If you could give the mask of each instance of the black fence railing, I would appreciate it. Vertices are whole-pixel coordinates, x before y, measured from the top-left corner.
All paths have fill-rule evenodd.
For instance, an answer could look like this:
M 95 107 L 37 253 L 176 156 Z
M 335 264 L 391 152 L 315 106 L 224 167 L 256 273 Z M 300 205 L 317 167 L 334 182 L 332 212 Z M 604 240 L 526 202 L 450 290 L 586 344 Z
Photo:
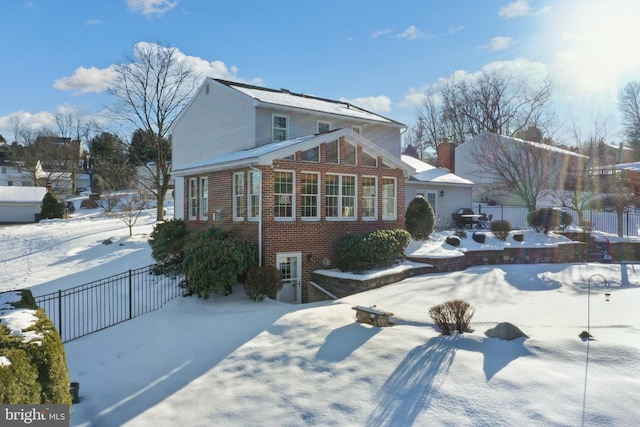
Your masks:
M 47 315 L 54 323 L 63 341 L 66 342 L 98 331 L 158 309 L 171 300 L 183 294 L 184 289 L 179 286 L 182 277 L 172 277 L 152 274 L 153 265 L 128 271 L 79 286 L 35 297 L 36 303 L 39 307 L 44 309 Z

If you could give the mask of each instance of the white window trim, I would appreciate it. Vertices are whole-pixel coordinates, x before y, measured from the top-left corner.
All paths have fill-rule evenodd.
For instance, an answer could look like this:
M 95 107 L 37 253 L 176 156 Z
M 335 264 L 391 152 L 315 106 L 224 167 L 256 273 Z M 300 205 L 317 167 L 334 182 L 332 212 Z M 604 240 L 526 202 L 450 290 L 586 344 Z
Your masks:
M 275 114 L 272 114 L 272 120 L 271 124 L 272 130 L 272 141 L 276 142 L 282 140 L 277 140 L 274 138 L 274 134 L 276 129 L 280 130 L 284 129 L 285 133 L 285 137 L 284 140 L 288 140 L 289 138 L 289 128 L 290 124 L 289 117 L 288 115 L 278 114 L 273 113 Z M 274 119 L 277 117 L 281 117 L 286 119 L 286 127 L 284 128 L 276 128 L 275 126 Z
M 373 178 L 375 182 L 374 189 L 373 204 L 374 202 L 374 216 L 362 216 L 363 221 L 373 221 L 378 219 L 378 185 L 379 177 L 375 176 L 363 175 L 363 183 L 365 178 Z M 363 192 L 362 199 L 366 198 L 365 197 Z M 364 186 L 363 189 L 364 192 Z M 364 207 L 364 202 L 363 205 Z
M 291 201 L 292 207 L 291 205 L 292 211 L 291 216 L 285 217 L 279 217 L 275 216 L 275 211 L 274 214 L 274 221 L 291 221 L 295 220 L 296 216 L 296 174 L 294 170 L 281 170 L 279 169 L 274 172 L 280 172 L 291 173 L 292 177 L 292 190 L 291 197 L 292 203 Z M 274 204 L 273 206 L 275 210 L 276 203 L 274 199 Z M 275 198 L 275 190 L 273 194 Z M 273 183 L 275 186 L 275 179 Z
M 302 171 L 301 174 L 312 174 L 317 176 L 317 183 L 318 183 L 317 187 L 318 191 L 316 195 L 316 200 L 317 212 L 316 216 L 302 216 L 302 210 L 301 213 L 301 221 L 319 221 L 321 216 L 321 211 L 322 207 L 321 200 L 321 193 L 322 193 L 321 189 L 322 184 L 321 177 L 319 172 L 306 171 Z M 301 192 L 301 197 L 304 196 Z M 302 199 L 301 202 L 302 204 Z
M 393 181 L 394 183 L 393 209 L 393 217 L 385 216 L 385 211 L 384 207 L 385 197 L 382 193 L 382 202 L 383 206 L 382 219 L 385 220 L 396 220 L 397 218 L 398 191 L 397 180 L 395 177 L 391 177 L 383 176 L 380 181 L 380 187 L 383 192 L 384 190 L 384 180 L 389 179 Z
M 208 220 L 208 177 L 200 177 L 199 184 L 199 202 L 198 200 L 199 205 L 200 219 L 203 220 Z
M 338 203 L 337 207 L 338 211 L 338 217 L 330 217 L 325 215 L 325 219 L 328 221 L 356 221 L 358 218 L 358 176 L 354 174 L 350 174 L 328 173 L 327 176 L 338 176 L 339 178 L 338 182 L 339 194 L 337 195 L 338 199 Z M 355 192 L 354 196 L 348 196 L 353 197 L 354 201 L 354 215 L 351 217 L 346 217 L 342 216 L 342 207 L 343 209 L 342 198 L 344 197 L 342 192 L 343 184 L 343 177 L 347 176 L 355 178 L 354 182 Z M 325 193 L 325 210 L 326 208 L 326 195 Z
M 233 180 L 232 189 L 233 195 L 232 206 L 233 216 L 233 221 L 243 221 L 245 216 L 237 216 L 238 208 L 238 202 L 240 198 L 240 203 L 243 203 L 245 194 L 245 189 L 244 191 L 245 185 L 244 172 L 235 172 L 233 175 Z M 237 177 L 241 177 L 241 186 L 242 184 L 241 192 L 238 196 L 237 192 Z
M 197 188 L 197 182 L 198 182 L 197 178 L 189 178 L 188 193 L 189 196 L 188 201 L 188 211 L 190 220 L 197 220 L 197 211 L 198 213 L 197 206 L 198 197 Z M 195 204 L 193 203 L 195 200 Z

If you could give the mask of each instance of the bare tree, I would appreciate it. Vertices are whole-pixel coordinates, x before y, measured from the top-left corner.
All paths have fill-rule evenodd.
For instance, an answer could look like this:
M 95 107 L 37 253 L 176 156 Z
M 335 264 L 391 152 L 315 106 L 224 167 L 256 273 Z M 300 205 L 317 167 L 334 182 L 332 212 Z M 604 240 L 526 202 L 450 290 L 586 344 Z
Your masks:
M 147 203 L 141 193 L 137 192 L 130 193 L 124 193 L 116 195 L 112 195 L 115 201 L 114 209 L 109 213 L 116 217 L 127 225 L 129 229 L 129 236 L 133 235 L 132 230 L 144 209 L 145 209 Z
M 513 194 L 519 198 L 530 211 L 535 210 L 538 198 L 549 188 L 564 188 L 564 178 L 556 174 L 558 170 L 565 171 L 571 166 L 554 164 L 553 151 L 543 144 L 506 137 L 487 132 L 483 134 L 481 142 L 474 145 L 470 154 L 481 167 L 476 169 L 475 173 L 478 177 L 492 179 L 492 190 L 498 193 Z
M 618 107 L 622 116 L 623 128 L 631 146 L 634 150 L 634 155 L 635 159 L 640 159 L 640 82 L 636 81 L 631 81 L 625 85 L 618 95 Z
M 135 48 L 134 57 L 128 59 L 129 63 L 117 65 L 115 82 L 109 91 L 117 100 L 116 104 L 111 110 L 114 116 L 130 123 L 136 128 L 142 129 L 153 136 L 156 153 L 154 164 L 145 164 L 152 176 L 153 186 L 152 191 L 157 200 L 157 220 L 164 220 L 164 201 L 170 182 L 171 174 L 170 153 L 163 142 L 167 140 L 172 126 L 184 106 L 188 103 L 196 88 L 196 74 L 194 69 L 182 60 L 178 49 L 150 43 L 138 43 Z
M 447 140 L 457 145 L 485 131 L 508 136 L 523 135 L 527 130 L 534 128 L 544 131 L 551 126 L 553 115 L 549 108 L 553 83 L 548 77 L 535 86 L 525 79 L 516 77 L 512 71 L 484 71 L 473 77 L 461 78 L 454 75 L 440 83 L 438 94 L 431 90 L 426 92 L 422 107 L 418 114 L 418 120 L 424 122 L 426 139 L 434 148 L 441 142 Z

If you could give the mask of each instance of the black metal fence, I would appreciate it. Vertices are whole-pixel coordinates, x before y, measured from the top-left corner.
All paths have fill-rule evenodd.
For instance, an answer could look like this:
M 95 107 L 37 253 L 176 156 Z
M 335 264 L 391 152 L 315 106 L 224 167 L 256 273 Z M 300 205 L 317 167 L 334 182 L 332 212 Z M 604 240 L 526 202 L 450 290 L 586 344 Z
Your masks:
M 131 319 L 146 313 L 157 310 L 169 301 L 183 294 L 184 289 L 178 286 L 183 277 L 171 277 L 153 274 L 153 265 L 122 273 L 68 289 L 35 297 L 37 305 L 44 310 L 54 323 L 64 343 Z

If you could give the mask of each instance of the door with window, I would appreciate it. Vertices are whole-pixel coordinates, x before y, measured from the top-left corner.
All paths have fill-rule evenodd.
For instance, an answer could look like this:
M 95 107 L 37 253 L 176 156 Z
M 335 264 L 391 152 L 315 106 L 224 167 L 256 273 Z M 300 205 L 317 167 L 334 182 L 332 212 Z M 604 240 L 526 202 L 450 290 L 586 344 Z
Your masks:
M 281 272 L 282 278 L 282 287 L 275 298 L 279 301 L 289 303 L 301 303 L 301 253 L 297 253 L 281 253 L 276 255 L 276 268 Z

